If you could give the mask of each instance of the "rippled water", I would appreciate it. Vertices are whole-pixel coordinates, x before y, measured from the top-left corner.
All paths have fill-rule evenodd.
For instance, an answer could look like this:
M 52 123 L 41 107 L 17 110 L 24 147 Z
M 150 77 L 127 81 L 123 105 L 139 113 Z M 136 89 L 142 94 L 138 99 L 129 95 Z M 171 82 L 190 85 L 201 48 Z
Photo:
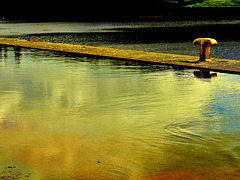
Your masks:
M 176 69 L 172 67 L 118 60 L 76 56 L 72 56 L 68 54 L 36 50 L 7 48 L 2 47 L 0 59 L 0 166 L 0 176 L 7 176 L 25 179 L 152 179 L 199 178 L 239 178 L 240 164 L 240 130 L 239 115 L 240 84 L 239 76 L 219 73 L 217 78 L 207 79 L 199 79 L 194 77 L 193 70 Z
M 235 75 L 218 73 L 218 77 L 210 79 L 200 79 L 195 77 L 192 70 L 171 67 L 137 62 L 80 56 L 54 52 L 6 47 L 0 47 L 0 177 L 24 179 L 192 179 L 240 179 L 240 129 L 239 114 L 240 84 L 239 75 Z M 161 39 L 164 35 L 158 36 L 158 31 L 165 32 L 160 28 L 183 27 L 200 27 L 214 23 L 214 25 L 231 24 L 239 24 L 239 21 L 215 22 L 179 22 L 111 23 L 17 23 L 0 21 L 0 36 L 26 39 L 30 37 L 40 38 L 45 41 L 113 47 L 129 49 L 183 54 L 198 55 L 199 49 L 192 45 L 192 38 L 171 40 Z M 212 56 L 222 58 L 239 59 L 239 40 L 229 38 L 229 32 L 225 35 L 230 39 L 218 38 L 219 46 L 212 48 Z M 198 35 L 202 31 L 197 31 L 194 35 Z

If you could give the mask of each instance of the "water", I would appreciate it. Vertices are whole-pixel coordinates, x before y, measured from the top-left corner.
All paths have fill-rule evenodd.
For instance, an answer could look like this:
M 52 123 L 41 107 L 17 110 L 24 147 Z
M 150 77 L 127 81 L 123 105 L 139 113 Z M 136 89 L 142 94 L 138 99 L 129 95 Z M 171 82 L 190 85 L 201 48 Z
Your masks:
M 239 76 L 219 73 L 216 79 L 202 79 L 194 78 L 193 70 L 180 70 L 158 65 L 144 65 L 134 62 L 71 56 L 65 54 L 43 51 L 23 49 L 15 55 L 13 48 L 9 47 L 6 54 L 4 49 L 1 56 L 0 73 L 0 97 L 2 104 L 0 108 L 1 130 L 0 148 L 1 164 L 0 168 L 3 172 L 9 166 L 16 166 L 14 175 L 25 176 L 29 174 L 29 179 L 64 179 L 81 178 L 92 179 L 99 178 L 120 179 L 142 179 L 157 176 L 162 173 L 173 173 L 182 172 L 191 174 L 203 172 L 213 172 L 232 171 L 239 168 L 240 139 L 239 122 Z
M 201 179 L 239 179 L 240 163 L 240 155 L 239 92 L 240 88 L 238 75 L 218 73 L 218 77 L 210 79 L 203 79 L 195 78 L 193 72 L 196 70 L 180 69 L 172 67 L 127 61 L 79 56 L 61 53 L 28 49 L 21 49 L 10 47 L 1 47 L 0 56 L 0 177 L 7 177 L 23 179 L 175 179 L 179 178 L 188 179 L 196 178 Z M 66 35 L 58 35 L 58 42 Z M 14 35 L 18 37 L 27 37 L 28 35 Z
M 206 21 L 171 21 L 125 22 L 93 22 L 89 23 L 77 22 L 47 22 L 37 23 L 4 21 L 0 21 L 0 36 L 24 39 L 28 39 L 28 37 L 40 38 L 44 41 L 63 43 L 77 44 L 95 46 L 107 47 L 155 52 L 169 53 L 199 56 L 199 47 L 193 45 L 192 43 L 194 39 L 201 37 L 208 37 L 216 39 L 218 42 L 218 46 L 211 48 L 211 56 L 216 58 L 233 59 L 240 60 L 240 55 L 239 51 L 240 45 L 240 37 L 239 33 L 240 29 L 240 20 L 208 20 Z

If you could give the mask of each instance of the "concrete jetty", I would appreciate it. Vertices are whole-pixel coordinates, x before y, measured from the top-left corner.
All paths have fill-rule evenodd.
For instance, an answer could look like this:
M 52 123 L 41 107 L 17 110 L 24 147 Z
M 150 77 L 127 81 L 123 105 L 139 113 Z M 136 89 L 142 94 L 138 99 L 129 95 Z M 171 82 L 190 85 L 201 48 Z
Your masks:
M 197 68 L 197 69 L 213 71 L 240 74 L 240 61 L 236 60 L 219 59 L 211 58 L 211 61 L 199 61 L 199 56 L 191 56 L 171 54 L 151 52 L 139 51 L 110 48 L 98 47 L 79 45 L 68 44 L 56 43 L 44 42 L 38 41 L 26 40 L 6 38 L 0 38 L 0 45 L 30 48 L 61 52 L 72 53 L 95 56 L 106 57 L 118 59 L 132 60 L 157 63 L 168 65 L 179 66 L 189 68 Z

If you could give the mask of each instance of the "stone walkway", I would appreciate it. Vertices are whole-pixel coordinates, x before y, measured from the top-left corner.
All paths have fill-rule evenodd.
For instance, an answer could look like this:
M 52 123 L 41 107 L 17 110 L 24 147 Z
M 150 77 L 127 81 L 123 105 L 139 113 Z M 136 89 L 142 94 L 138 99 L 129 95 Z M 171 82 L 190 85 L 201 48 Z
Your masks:
M 109 48 L 88 46 L 57 43 L 43 42 L 22 40 L 18 39 L 4 38 L 0 38 L 0 45 L 14 46 L 18 47 L 31 48 L 45 50 L 72 53 L 87 55 L 105 57 L 113 58 L 118 59 L 133 60 L 140 61 L 151 62 L 169 65 L 180 66 L 190 68 L 195 68 L 199 69 L 230 73 L 240 74 L 240 61 L 236 60 L 217 59 L 211 58 L 212 61 L 208 62 L 202 62 L 198 61 L 199 57 L 195 56 L 191 56 L 171 54 L 151 52 L 140 51 L 128 50 Z

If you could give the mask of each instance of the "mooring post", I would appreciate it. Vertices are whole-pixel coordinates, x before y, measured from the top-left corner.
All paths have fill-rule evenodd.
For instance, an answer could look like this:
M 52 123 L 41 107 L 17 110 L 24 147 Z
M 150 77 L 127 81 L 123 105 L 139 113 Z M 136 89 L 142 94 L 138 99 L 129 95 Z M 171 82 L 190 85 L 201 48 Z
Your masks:
M 200 45 L 200 57 L 199 61 L 210 61 L 210 46 L 215 46 L 217 45 L 217 41 L 215 39 L 209 38 L 197 38 L 199 39 L 195 39 L 193 42 L 194 45 Z

